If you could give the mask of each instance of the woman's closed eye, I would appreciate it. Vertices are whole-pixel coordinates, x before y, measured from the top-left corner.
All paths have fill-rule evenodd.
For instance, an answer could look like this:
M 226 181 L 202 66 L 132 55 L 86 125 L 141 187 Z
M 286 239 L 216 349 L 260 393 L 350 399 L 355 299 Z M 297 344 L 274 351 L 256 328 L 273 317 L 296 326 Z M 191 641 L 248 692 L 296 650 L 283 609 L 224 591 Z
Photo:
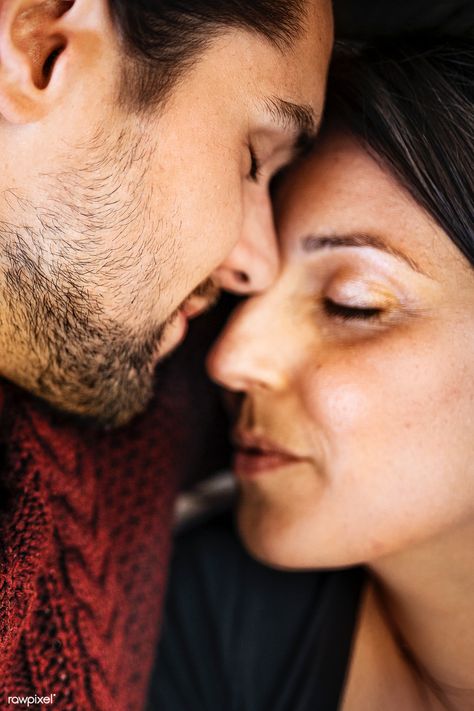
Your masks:
M 337 302 L 330 298 L 326 297 L 324 300 L 324 311 L 328 317 L 341 319 L 346 321 L 355 320 L 374 320 L 379 319 L 382 315 L 384 310 L 378 307 L 362 306 L 353 305 Z

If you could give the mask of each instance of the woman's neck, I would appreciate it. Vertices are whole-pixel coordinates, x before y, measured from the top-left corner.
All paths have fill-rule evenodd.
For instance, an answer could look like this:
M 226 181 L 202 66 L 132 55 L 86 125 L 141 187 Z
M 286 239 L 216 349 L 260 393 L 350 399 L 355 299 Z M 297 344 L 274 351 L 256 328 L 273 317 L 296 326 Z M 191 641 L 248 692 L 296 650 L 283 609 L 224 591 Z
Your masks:
M 443 702 L 441 707 L 454 711 L 466 711 L 474 706 L 474 523 L 453 532 L 449 536 L 400 554 L 382 559 L 369 566 L 376 580 L 378 594 L 387 612 L 387 618 L 393 626 L 395 637 L 410 664 L 419 676 L 420 683 Z

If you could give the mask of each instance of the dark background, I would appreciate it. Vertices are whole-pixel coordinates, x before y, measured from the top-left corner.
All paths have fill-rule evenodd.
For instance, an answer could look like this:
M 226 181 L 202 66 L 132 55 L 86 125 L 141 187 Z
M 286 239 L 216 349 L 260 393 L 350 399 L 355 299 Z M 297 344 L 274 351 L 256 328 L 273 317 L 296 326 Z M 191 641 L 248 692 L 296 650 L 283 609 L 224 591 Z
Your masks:
M 404 31 L 436 31 L 457 34 L 469 34 L 474 37 L 474 0 L 334 0 L 334 8 L 336 20 L 336 32 L 339 37 L 346 38 L 365 38 L 377 35 L 395 34 Z

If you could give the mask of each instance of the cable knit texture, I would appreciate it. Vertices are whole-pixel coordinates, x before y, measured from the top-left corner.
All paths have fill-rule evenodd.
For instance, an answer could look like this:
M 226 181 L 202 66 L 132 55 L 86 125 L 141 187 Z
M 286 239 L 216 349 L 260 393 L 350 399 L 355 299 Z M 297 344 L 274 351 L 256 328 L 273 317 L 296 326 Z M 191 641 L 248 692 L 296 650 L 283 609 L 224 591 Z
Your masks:
M 11 709 L 7 696 L 55 694 L 52 708 L 64 711 L 139 711 L 143 706 L 157 637 L 169 550 L 172 505 L 177 481 L 184 466 L 184 454 L 189 455 L 189 417 L 184 417 L 188 395 L 172 380 L 160 385 L 159 395 L 148 412 L 123 430 L 106 433 L 80 426 L 57 414 L 7 383 L 1 387 L 2 458 L 0 480 L 0 709 Z

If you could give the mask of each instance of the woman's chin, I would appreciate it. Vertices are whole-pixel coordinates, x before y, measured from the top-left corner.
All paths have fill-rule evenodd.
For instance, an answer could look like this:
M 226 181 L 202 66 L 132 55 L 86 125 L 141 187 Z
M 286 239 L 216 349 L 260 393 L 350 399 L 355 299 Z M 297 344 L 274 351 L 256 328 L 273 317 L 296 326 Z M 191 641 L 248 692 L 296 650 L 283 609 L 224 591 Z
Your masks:
M 338 521 L 317 507 L 311 510 L 293 509 L 289 506 L 278 506 L 262 497 L 254 497 L 246 493 L 240 497 L 237 519 L 239 535 L 246 549 L 252 557 L 269 566 L 280 569 L 298 571 L 347 567 L 366 563 L 370 557 L 366 548 L 370 547 L 364 536 L 349 535 L 344 526 L 338 526 Z
M 246 549 L 250 555 L 265 565 L 284 570 L 308 570 L 318 567 L 318 562 L 308 549 L 308 537 L 304 542 L 300 540 L 301 532 L 289 520 L 283 521 L 272 509 L 265 511 L 260 507 L 249 504 L 244 498 L 240 502 L 237 519 L 239 535 Z

